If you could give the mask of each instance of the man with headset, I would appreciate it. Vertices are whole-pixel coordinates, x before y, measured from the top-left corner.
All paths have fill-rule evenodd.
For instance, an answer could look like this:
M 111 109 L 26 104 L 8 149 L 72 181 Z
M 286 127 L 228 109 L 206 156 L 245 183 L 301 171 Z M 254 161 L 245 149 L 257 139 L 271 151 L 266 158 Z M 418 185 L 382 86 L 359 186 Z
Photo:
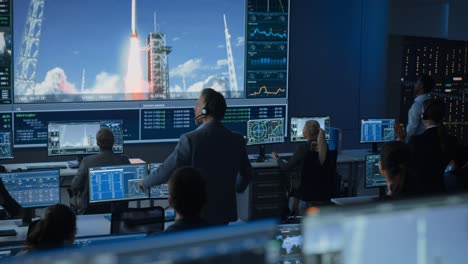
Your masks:
M 445 105 L 443 101 L 438 99 L 430 99 L 423 102 L 422 107 L 422 113 L 420 117 L 422 119 L 425 129 L 422 134 L 413 136 L 408 143 L 412 156 L 412 160 L 414 167 L 415 177 L 414 181 L 419 194 L 432 194 L 442 192 L 445 190 L 443 175 L 446 167 L 454 157 L 456 147 L 457 143 L 457 139 L 449 134 L 443 123 L 445 115 Z M 404 134 L 399 135 L 400 140 L 404 140 Z
M 236 192 L 243 192 L 250 181 L 252 174 L 252 169 L 247 155 L 244 137 L 237 133 L 232 132 L 221 123 L 227 108 L 226 102 L 222 94 L 210 88 L 206 88 L 202 91 L 194 109 L 195 117 L 195 123 L 200 126 L 195 130 L 182 135 L 172 154 L 148 177 L 138 184 L 144 189 L 167 182 L 175 169 L 186 166 L 194 167 L 200 171 L 206 182 L 206 204 L 201 217 L 206 223 L 211 225 L 222 224 L 237 220 Z

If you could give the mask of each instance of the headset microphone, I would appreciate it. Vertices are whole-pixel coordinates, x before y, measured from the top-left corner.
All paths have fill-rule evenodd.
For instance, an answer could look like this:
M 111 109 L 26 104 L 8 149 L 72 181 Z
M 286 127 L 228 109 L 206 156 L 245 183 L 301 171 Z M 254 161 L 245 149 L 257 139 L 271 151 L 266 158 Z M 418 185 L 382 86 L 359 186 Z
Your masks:
M 202 114 L 199 115 L 194 118 L 194 120 L 196 120 L 201 117 L 206 115 L 202 113 Z

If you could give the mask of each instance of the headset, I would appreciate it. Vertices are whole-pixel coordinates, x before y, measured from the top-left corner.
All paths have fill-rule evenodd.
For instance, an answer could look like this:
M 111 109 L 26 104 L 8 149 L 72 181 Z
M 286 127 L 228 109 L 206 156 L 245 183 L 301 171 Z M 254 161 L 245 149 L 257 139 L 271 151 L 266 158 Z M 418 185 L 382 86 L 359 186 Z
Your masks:
M 201 117 L 204 116 L 208 115 L 211 111 L 210 109 L 211 107 L 210 101 L 207 101 L 204 106 L 201 110 L 201 114 L 195 117 L 194 120 L 196 120 Z

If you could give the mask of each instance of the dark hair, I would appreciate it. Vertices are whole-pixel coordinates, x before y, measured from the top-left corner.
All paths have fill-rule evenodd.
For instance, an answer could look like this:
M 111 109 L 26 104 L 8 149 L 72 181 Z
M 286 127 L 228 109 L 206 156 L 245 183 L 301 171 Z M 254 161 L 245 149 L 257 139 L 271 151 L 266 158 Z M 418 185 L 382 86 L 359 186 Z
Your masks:
M 222 120 L 224 117 L 227 108 L 226 101 L 223 95 L 219 92 L 211 88 L 206 88 L 202 90 L 201 94 L 204 98 L 204 100 L 206 104 L 204 108 L 208 110 L 208 114 L 217 120 Z
M 428 93 L 432 90 L 435 85 L 435 83 L 433 79 L 430 75 L 426 74 L 422 74 L 419 78 L 423 86 L 423 91 L 424 93 Z
M 447 132 L 445 126 L 444 127 L 443 122 L 445 115 L 445 104 L 442 100 L 438 99 L 429 99 L 425 101 L 424 100 L 423 105 L 424 112 L 423 115 L 428 120 L 430 120 L 440 124 L 437 128 L 437 133 L 439 141 L 439 145 L 444 152 L 446 149 L 445 142 L 446 144 L 445 139 Z
M 76 231 L 76 217 L 72 210 L 68 206 L 61 204 L 54 204 L 45 209 L 45 216 L 36 223 L 30 232 L 27 237 L 27 242 L 28 246 L 37 249 L 47 249 L 64 246 L 66 241 L 74 238 Z
M 101 149 L 106 150 L 111 150 L 114 144 L 114 137 L 113 133 L 109 128 L 103 127 L 104 128 L 100 128 L 96 135 L 96 138 L 97 144 Z
M 173 201 L 173 206 L 176 212 L 181 214 L 185 219 L 191 219 L 199 217 L 206 201 L 206 190 L 205 181 L 198 170 L 191 167 L 184 167 L 176 170 L 169 179 L 169 194 Z
M 397 141 L 389 142 L 384 145 L 380 154 L 380 158 L 381 168 L 388 172 L 388 177 L 392 180 L 392 184 L 389 188 L 393 195 L 406 194 L 414 188 L 413 184 L 411 160 L 411 155 L 409 147 L 405 143 Z M 397 181 L 397 176 L 400 178 Z

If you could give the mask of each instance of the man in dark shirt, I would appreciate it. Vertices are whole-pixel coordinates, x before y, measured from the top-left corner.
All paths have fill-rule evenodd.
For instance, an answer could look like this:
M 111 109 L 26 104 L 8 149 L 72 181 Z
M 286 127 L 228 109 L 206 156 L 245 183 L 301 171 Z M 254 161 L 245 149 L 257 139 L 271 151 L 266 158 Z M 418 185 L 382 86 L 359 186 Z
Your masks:
M 202 210 L 205 204 L 206 198 L 206 188 L 204 179 L 196 169 L 189 167 L 184 167 L 176 170 L 172 175 L 169 181 L 169 205 L 176 211 L 176 219 L 175 223 L 167 228 L 165 232 L 179 231 L 198 228 L 205 226 L 204 222 L 201 217 Z
M 96 135 L 97 144 L 100 148 L 100 153 L 86 157 L 81 162 L 77 173 L 73 178 L 71 185 L 71 191 L 72 195 L 70 201 L 71 208 L 75 211 L 76 214 L 93 213 L 99 213 L 110 212 L 110 207 L 107 205 L 95 206 L 92 208 L 88 208 L 89 198 L 89 192 L 88 171 L 90 167 L 120 165 L 131 164 L 127 156 L 113 153 L 114 136 L 111 130 L 107 128 L 101 128 Z

